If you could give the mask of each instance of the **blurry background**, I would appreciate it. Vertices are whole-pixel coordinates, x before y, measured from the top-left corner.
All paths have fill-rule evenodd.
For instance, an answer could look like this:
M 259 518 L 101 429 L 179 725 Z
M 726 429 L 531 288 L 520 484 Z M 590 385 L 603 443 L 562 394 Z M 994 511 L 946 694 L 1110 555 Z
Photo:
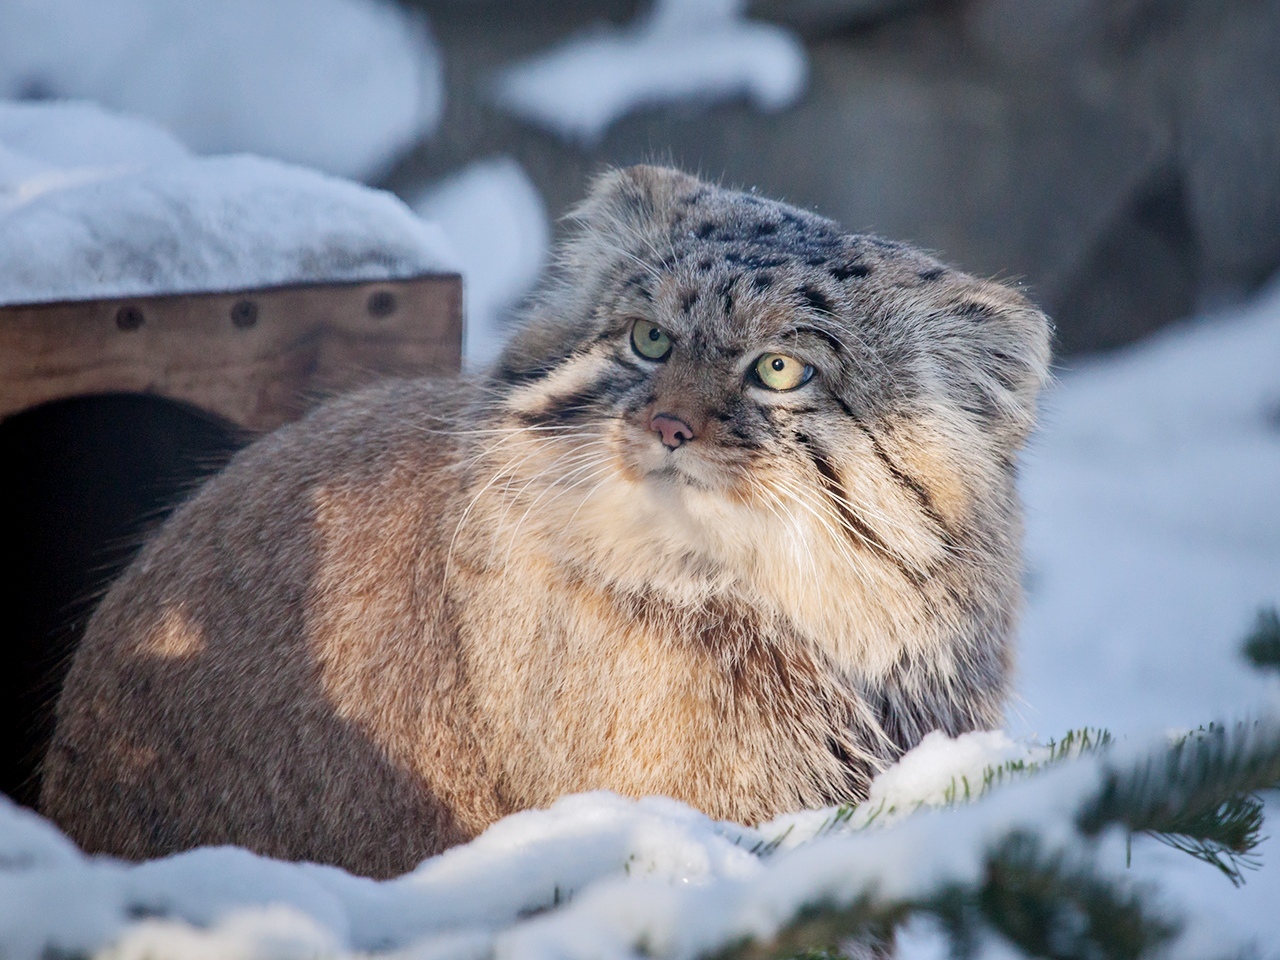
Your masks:
M 503 314 L 537 275 L 551 225 L 583 192 L 586 179 L 604 165 L 651 160 L 669 162 L 817 210 L 849 227 L 909 240 L 970 271 L 1022 282 L 1056 320 L 1060 355 L 1115 347 L 1188 313 L 1242 299 L 1280 264 L 1280 4 L 1267 0 L 423 0 L 399 7 L 379 0 L 112 0 L 0 0 L 0 98 L 80 97 L 157 120 L 199 153 L 250 150 L 388 187 L 447 227 L 465 260 L 476 329 Z M 468 351 L 481 360 L 491 349 L 473 342 Z
M 1059 348 L 1064 354 L 1113 347 L 1203 306 L 1241 297 L 1280 265 L 1280 5 L 1268 0 L 834 0 L 752 0 L 746 14 L 785 25 L 803 39 L 809 79 L 791 106 L 765 113 L 740 97 L 713 105 L 641 105 L 604 129 L 596 142 L 572 142 L 511 115 L 490 96 L 496 73 L 600 22 L 626 24 L 649 13 L 650 5 L 619 0 L 423 0 L 444 54 L 447 96 L 440 128 L 399 162 L 385 182 L 403 192 L 481 156 L 501 151 L 518 159 L 556 216 L 582 194 L 584 178 L 602 165 L 657 158 L 820 211 L 847 226 L 915 242 L 974 272 L 1024 280 L 1058 324 Z
M 1009 730 L 1048 737 L 1085 724 L 1107 724 L 1119 734 L 1193 726 L 1280 702 L 1280 689 L 1244 666 L 1238 644 L 1261 608 L 1280 601 L 1280 290 L 1271 279 L 1280 267 L 1280 1 L 1266 0 L 391 0 L 0 0 L 0 306 L 32 298 L 14 253 L 34 245 L 4 229 L 47 199 L 75 211 L 75 186 L 184 161 L 183 154 L 254 153 L 390 189 L 444 233 L 464 274 L 468 361 L 491 358 L 512 314 L 543 268 L 559 220 L 603 166 L 657 160 L 816 210 L 848 227 L 910 241 L 967 270 L 1021 284 L 1056 322 L 1059 381 L 1048 393 L 1021 480 L 1027 507 L 1027 602 Z M 6 610 L 47 592 L 40 624 L 6 627 L 10 657 L 19 636 L 63 638 L 28 669 L 53 678 L 25 689 L 47 719 L 59 668 L 97 593 L 137 544 L 137 516 L 158 515 L 244 438 L 154 398 L 116 397 L 38 409 L 0 424 L 1 539 L 27 577 L 7 579 Z M 1269 868 L 1238 893 L 1217 873 L 1170 867 L 1161 876 L 1259 942 L 1275 943 L 1274 904 L 1280 901 L 1280 847 L 1262 851 Z M 39 300 L 102 297 L 96 253 L 113 242 L 69 218 L 48 237 L 40 273 L 62 285 Z M 20 697 L 1 695 L 19 735 L 0 759 L 1 789 L 29 802 L 41 737 Z M 82 99 L 155 125 L 120 140 L 120 117 L 60 125 L 57 135 L 2 103 Z M 218 218 L 166 200 L 173 233 L 147 254 L 161 268 L 208 223 L 234 237 L 245 215 Z M 85 517 L 111 496 L 124 503 L 110 526 L 85 532 Z M 111 228 L 146 252 L 149 224 L 111 218 Z M 322 190 L 292 226 L 334 221 Z M 319 260 L 340 267 L 350 257 L 337 245 Z M 59 581 L 48 569 L 75 569 L 81 579 Z M 95 197 L 121 197 L 105 180 Z M 254 229 L 277 236 L 263 214 Z

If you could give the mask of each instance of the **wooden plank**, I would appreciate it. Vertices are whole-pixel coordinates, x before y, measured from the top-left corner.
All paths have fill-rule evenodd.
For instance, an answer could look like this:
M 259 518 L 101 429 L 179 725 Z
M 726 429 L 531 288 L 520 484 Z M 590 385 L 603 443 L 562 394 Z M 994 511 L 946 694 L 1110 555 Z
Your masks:
M 319 399 L 388 376 L 451 375 L 460 369 L 462 335 L 461 278 L 454 273 L 372 283 L 307 285 L 252 290 L 0 307 L 0 419 L 41 404 L 68 397 L 121 392 L 153 394 L 188 403 L 256 432 L 296 419 Z

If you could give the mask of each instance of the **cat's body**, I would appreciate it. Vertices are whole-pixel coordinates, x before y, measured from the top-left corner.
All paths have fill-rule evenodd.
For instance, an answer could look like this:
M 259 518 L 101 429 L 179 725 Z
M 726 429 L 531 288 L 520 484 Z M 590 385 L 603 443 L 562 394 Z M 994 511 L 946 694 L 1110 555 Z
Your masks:
M 205 843 L 238 843 L 275 856 L 329 861 L 369 875 L 390 876 L 514 811 L 588 788 L 678 797 L 717 817 L 753 822 L 788 810 L 860 798 L 873 774 L 935 727 L 955 733 L 999 722 L 1009 669 L 1009 640 L 1020 597 L 1020 519 L 1012 472 L 1047 368 L 1047 322 L 1018 295 L 876 238 L 842 236 L 832 223 L 782 205 L 717 189 L 675 172 L 637 167 L 603 177 L 580 214 L 583 226 L 531 317 L 487 377 L 456 383 L 398 382 L 338 400 L 253 445 L 175 514 L 109 593 L 93 617 L 59 703 L 58 729 L 45 766 L 42 807 L 86 848 L 142 858 Z

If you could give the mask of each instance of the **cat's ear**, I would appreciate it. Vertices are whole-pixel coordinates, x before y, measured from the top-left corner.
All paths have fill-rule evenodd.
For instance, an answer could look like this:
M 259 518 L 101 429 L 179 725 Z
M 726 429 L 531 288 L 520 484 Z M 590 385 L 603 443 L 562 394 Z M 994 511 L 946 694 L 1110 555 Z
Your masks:
M 570 217 L 580 222 L 588 231 L 622 240 L 654 227 L 663 228 L 668 224 L 672 211 L 692 201 L 708 188 L 699 179 L 674 169 L 656 166 L 639 165 L 630 167 L 610 169 L 595 178 L 584 201 L 570 212 Z
M 948 392 L 965 410 L 982 418 L 985 424 L 1012 449 L 1022 446 L 1035 423 L 1038 396 L 1050 378 L 1052 326 L 1047 317 L 1019 292 L 996 282 L 978 281 L 960 293 L 942 319 L 941 337 Z

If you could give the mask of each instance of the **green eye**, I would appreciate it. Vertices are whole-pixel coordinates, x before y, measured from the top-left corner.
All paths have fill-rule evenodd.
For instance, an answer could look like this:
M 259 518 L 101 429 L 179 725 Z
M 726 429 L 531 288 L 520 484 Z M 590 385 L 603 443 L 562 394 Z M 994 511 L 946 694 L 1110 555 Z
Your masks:
M 815 371 L 812 367 L 793 357 L 775 353 L 765 353 L 754 364 L 754 372 L 760 383 L 767 388 L 776 391 L 786 391 L 794 389 L 806 383 L 812 376 Z
M 649 360 L 658 361 L 666 359 L 672 348 L 672 342 L 668 334 L 661 328 L 656 325 L 643 320 L 637 319 L 633 324 L 631 334 L 631 342 L 634 350 L 641 356 Z

